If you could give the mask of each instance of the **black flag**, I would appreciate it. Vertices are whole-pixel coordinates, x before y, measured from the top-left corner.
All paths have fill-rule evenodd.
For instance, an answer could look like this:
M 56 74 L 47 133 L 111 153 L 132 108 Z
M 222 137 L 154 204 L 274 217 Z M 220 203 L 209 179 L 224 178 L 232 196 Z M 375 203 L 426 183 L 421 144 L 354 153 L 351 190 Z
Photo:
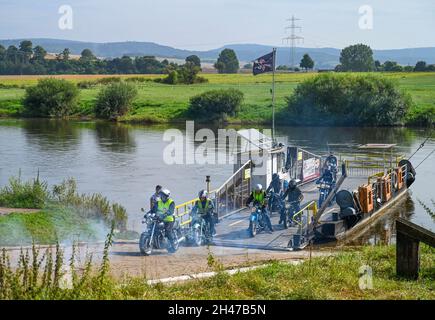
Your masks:
M 274 51 L 270 53 L 265 55 L 259 58 L 254 62 L 253 69 L 253 76 L 263 73 L 271 71 L 273 71 L 274 67 Z

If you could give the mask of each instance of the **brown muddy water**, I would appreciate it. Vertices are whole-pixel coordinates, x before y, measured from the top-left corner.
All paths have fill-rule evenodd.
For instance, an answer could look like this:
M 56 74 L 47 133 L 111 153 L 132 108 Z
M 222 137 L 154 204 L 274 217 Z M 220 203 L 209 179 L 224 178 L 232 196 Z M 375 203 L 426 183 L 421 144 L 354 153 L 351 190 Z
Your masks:
M 51 185 L 60 183 L 65 178 L 72 177 L 76 179 L 79 191 L 85 193 L 100 193 L 126 207 L 129 217 L 128 227 L 137 231 L 141 228 L 141 220 L 140 207 L 147 207 L 155 185 L 160 184 L 170 189 L 177 204 L 194 198 L 199 190 L 205 187 L 205 175 L 211 175 L 212 187 L 218 187 L 232 172 L 232 165 L 207 165 L 190 164 L 168 165 L 163 162 L 163 151 L 169 142 L 163 141 L 163 133 L 171 126 L 149 126 L 117 124 L 104 122 L 5 119 L 0 121 L 0 186 L 6 185 L 9 177 L 20 173 L 23 179 L 34 178 L 39 170 L 40 177 Z M 372 143 L 397 143 L 397 152 L 408 156 L 414 152 L 430 132 L 426 129 L 396 128 L 346 128 L 278 127 L 277 136 L 286 138 L 290 144 L 297 145 L 319 154 L 325 154 L 330 150 L 337 153 L 344 152 L 352 152 L 359 144 Z M 421 200 L 431 207 L 431 199 L 435 199 L 435 153 L 418 167 L 416 180 L 404 204 L 388 213 L 359 240 L 364 243 L 375 243 L 387 233 L 394 234 L 392 221 L 398 216 L 404 217 L 424 227 L 435 230 L 435 221 L 417 201 Z M 435 142 L 432 138 L 412 159 L 414 166 L 418 165 L 435 147 Z M 193 142 L 193 137 L 187 136 L 187 143 L 191 146 L 198 146 L 201 142 Z M 184 132 L 184 125 L 176 128 Z M 218 148 L 217 153 L 224 152 Z

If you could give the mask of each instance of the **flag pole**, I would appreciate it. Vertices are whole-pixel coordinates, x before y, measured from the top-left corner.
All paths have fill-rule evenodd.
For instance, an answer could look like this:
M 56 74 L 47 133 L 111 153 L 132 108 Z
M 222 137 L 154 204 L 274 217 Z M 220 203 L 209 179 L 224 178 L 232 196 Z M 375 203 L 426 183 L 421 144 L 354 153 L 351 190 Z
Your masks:
M 273 65 L 272 84 L 272 138 L 275 143 L 275 70 L 276 52 L 276 48 L 273 48 Z

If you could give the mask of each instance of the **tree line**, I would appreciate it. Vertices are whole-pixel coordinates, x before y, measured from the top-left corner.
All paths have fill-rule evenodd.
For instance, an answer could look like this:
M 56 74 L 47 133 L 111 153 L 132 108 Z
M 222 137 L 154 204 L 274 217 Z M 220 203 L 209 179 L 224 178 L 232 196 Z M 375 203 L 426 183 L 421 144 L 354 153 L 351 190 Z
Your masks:
M 40 45 L 33 47 L 32 41 L 26 40 L 21 42 L 18 47 L 12 45 L 7 48 L 0 45 L 0 74 L 13 75 L 23 75 L 64 74 L 162 74 L 169 73 L 180 68 L 178 64 L 170 62 L 166 59 L 162 61 L 157 60 L 154 56 L 141 56 L 135 57 L 125 56 L 112 59 L 100 59 L 95 56 L 90 49 L 84 49 L 81 53 L 80 57 L 73 59 L 70 51 L 67 47 L 61 52 L 50 58 L 47 51 Z M 200 67 L 201 63 L 197 56 L 191 56 L 186 59 L 186 63 L 190 62 L 196 67 Z

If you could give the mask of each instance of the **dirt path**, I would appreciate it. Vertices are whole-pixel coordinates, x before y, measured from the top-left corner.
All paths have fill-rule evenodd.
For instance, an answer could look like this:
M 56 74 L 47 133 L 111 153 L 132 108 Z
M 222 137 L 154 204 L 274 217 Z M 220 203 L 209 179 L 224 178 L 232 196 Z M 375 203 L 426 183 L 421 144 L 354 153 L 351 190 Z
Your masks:
M 5 215 L 7 215 L 13 213 L 35 213 L 40 211 L 40 209 L 33 209 L 15 208 L 10 208 L 0 207 L 0 216 Z

